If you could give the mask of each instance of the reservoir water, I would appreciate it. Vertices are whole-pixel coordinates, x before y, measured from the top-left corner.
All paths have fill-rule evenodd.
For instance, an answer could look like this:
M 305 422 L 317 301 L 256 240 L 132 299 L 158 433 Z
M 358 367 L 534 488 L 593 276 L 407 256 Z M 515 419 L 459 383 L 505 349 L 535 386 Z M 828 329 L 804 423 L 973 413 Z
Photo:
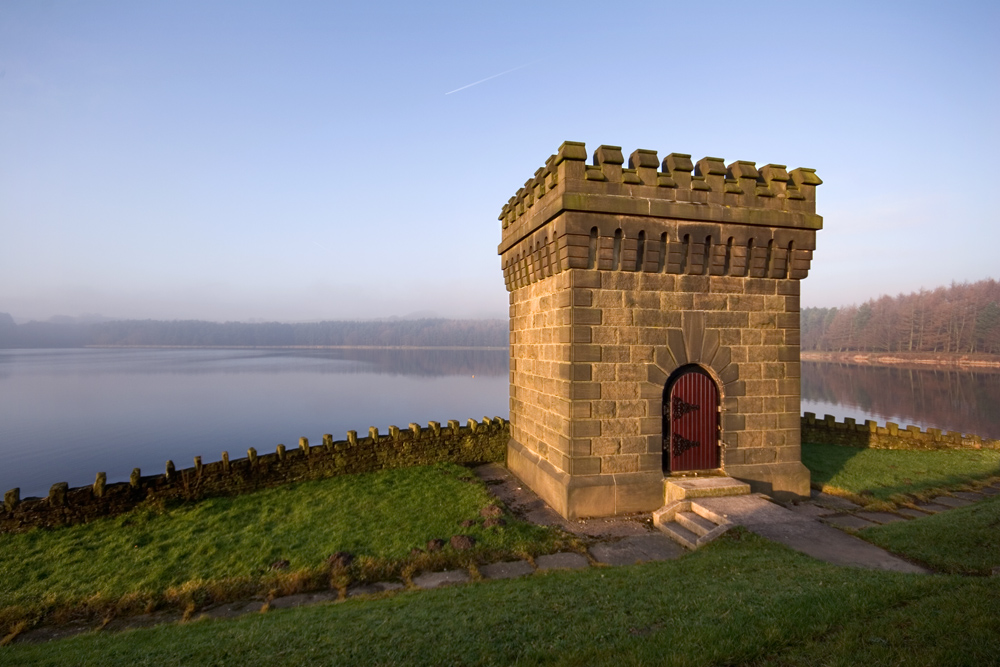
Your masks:
M 234 349 L 68 349 L 60 350 L 0 350 L 0 492 L 20 486 L 22 497 L 46 494 L 53 483 L 66 480 L 72 486 L 91 484 L 97 471 L 106 471 L 109 482 L 126 480 L 135 466 L 147 474 L 162 473 L 168 458 L 179 468 L 193 465 L 193 456 L 201 455 L 205 462 L 219 460 L 224 449 L 233 458 L 244 457 L 249 446 L 270 453 L 280 443 L 294 448 L 302 436 L 317 445 L 325 432 L 344 440 L 349 429 L 366 436 L 371 425 L 386 433 L 391 424 L 405 429 L 409 423 L 461 421 L 508 415 L 507 351 L 499 350 L 256 350 Z
M 900 425 L 916 425 L 923 428 L 931 427 L 1000 439 L 1000 369 L 970 370 L 909 368 L 812 362 L 802 362 L 802 410 L 814 412 L 820 417 L 829 413 L 839 418 L 852 417 L 858 420 L 873 419 L 881 423 L 892 421 Z
M 341 440 L 349 429 L 365 435 L 370 425 L 385 433 L 391 424 L 404 428 L 409 424 L 508 416 L 507 351 L 499 350 L 64 349 L 60 350 L 0 350 L 0 492 L 20 486 L 22 497 L 45 494 L 54 482 L 67 481 L 72 486 L 91 484 L 97 471 L 107 472 L 109 482 L 126 480 L 135 466 L 148 475 L 162 471 L 168 458 L 179 467 L 191 466 L 194 455 L 213 462 L 226 450 L 234 458 L 244 456 L 249 446 L 266 453 L 280 443 L 293 448 L 302 436 L 317 444 L 325 432 Z M 929 426 L 1000 438 L 1000 373 L 922 370 L 802 363 L 802 410 L 822 414 Z

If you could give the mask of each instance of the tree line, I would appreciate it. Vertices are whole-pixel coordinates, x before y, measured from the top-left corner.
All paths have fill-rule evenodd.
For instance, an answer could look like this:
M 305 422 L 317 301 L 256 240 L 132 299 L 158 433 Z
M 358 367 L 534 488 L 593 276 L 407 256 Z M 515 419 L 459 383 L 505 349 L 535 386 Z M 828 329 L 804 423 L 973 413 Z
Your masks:
M 507 320 L 463 320 L 429 319 L 384 321 L 330 321 L 310 323 L 253 323 L 235 322 L 128 320 L 82 324 L 70 324 L 33 321 L 17 325 L 8 314 L 0 313 L 0 348 L 76 347 L 91 346 L 361 346 L 407 347 L 504 347 L 508 345 L 509 333 Z
M 510 338 L 507 320 L 461 320 L 431 319 L 376 321 L 329 321 L 309 323 L 255 323 L 233 322 L 132 320 L 86 323 L 30 322 L 18 325 L 7 313 L 0 313 L 0 348 L 111 346 L 330 346 L 427 347 L 507 347 Z M 909 352 L 959 354 L 1000 354 L 1000 283 L 993 279 L 892 296 L 882 296 L 858 305 L 836 308 L 804 308 L 801 312 L 801 349 L 805 351 L 857 352 Z
M 957 354 L 1000 354 L 1000 284 L 992 278 L 972 283 L 965 283 L 894 296 L 882 296 L 864 303 L 840 308 L 804 308 L 801 312 L 801 349 L 838 352 L 856 351 L 871 352 L 911 352 Z

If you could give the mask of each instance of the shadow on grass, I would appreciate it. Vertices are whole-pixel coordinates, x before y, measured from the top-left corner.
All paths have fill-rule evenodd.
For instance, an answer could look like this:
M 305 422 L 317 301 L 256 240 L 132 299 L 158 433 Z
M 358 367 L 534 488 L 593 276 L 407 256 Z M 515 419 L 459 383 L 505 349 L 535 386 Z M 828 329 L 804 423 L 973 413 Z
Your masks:
M 802 461 L 811 470 L 813 486 L 831 487 L 874 500 L 886 501 L 901 494 L 917 494 L 927 491 L 962 487 L 973 481 L 1000 475 L 1000 452 L 993 450 L 935 450 L 931 451 L 868 449 L 813 443 L 802 445 Z
M 838 567 L 816 561 L 738 529 L 698 551 L 675 561 L 621 567 L 549 572 L 529 577 L 399 594 L 379 600 L 356 600 L 245 616 L 234 620 L 196 622 L 114 634 L 91 634 L 43 645 L 10 646 L 0 658 L 14 664 L 138 665 L 299 664 L 655 665 L 784 664 L 993 664 L 1000 644 L 1000 619 L 994 610 L 1000 583 L 989 578 L 933 577 Z

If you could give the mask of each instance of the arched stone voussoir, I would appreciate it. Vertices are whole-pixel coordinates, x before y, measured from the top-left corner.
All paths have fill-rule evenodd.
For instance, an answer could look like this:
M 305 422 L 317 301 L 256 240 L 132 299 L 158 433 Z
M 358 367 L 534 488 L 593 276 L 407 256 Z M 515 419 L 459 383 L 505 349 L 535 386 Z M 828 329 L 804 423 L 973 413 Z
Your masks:
M 666 377 L 681 365 L 673 356 L 669 348 L 657 348 L 654 353 L 655 365 L 665 376 L 662 381 L 657 382 L 658 385 L 662 385 L 666 381 Z M 653 381 L 650 377 L 652 383 Z
M 666 382 L 673 369 L 667 370 L 660 367 L 658 363 L 656 363 L 647 365 L 647 381 L 652 384 L 658 387 L 662 387 Z M 670 355 L 662 355 L 668 357 Z
M 703 335 L 699 361 L 702 365 L 715 367 L 711 363 L 720 347 L 720 335 L 717 329 L 707 329 Z
M 675 368 L 689 363 L 684 332 L 680 329 L 667 329 L 667 347 L 676 365 Z
M 737 364 L 729 364 L 720 371 L 718 372 L 720 380 L 726 385 L 729 385 L 739 380 L 739 370 Z
M 729 347 L 720 346 L 714 355 L 709 365 L 721 376 L 724 370 L 731 365 L 731 352 Z
M 682 334 L 686 344 L 685 347 L 689 363 L 697 363 L 703 360 L 702 354 L 704 349 L 704 341 L 706 330 L 704 313 L 697 311 L 686 311 L 682 313 Z

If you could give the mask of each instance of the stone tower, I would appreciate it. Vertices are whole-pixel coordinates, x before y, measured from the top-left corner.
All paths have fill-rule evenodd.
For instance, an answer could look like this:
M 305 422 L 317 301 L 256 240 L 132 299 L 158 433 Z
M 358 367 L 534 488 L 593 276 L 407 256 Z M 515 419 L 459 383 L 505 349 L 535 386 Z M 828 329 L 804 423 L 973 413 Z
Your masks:
M 815 212 L 815 186 L 822 183 L 813 170 L 770 164 L 759 169 L 751 162 L 705 158 L 693 164 L 689 155 L 673 153 L 660 162 L 654 150 L 635 150 L 626 162 L 619 146 L 599 146 L 588 165 L 585 144 L 566 141 L 502 209 L 502 268 L 510 299 L 510 417 L 509 468 L 566 518 L 650 511 L 664 505 L 664 479 L 672 476 L 724 474 L 748 482 L 753 490 L 782 497 L 809 495 L 809 473 L 800 460 L 799 281 L 807 275 L 821 219 Z

